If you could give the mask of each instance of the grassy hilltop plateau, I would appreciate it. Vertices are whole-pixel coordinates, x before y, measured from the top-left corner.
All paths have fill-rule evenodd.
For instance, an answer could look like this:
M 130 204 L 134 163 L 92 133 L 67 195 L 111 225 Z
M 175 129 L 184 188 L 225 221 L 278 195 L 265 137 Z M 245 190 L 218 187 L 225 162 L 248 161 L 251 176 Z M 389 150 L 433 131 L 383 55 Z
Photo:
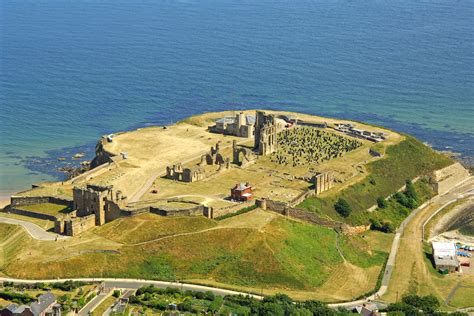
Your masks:
M 252 133 L 259 133 L 257 116 L 254 129 L 255 111 L 245 111 L 242 115 L 232 112 L 210 113 L 188 118 L 172 126 L 149 127 L 102 137 L 96 148 L 97 156 L 92 163 L 93 169 L 68 181 L 39 184 L 12 197 L 12 205 L 0 214 L 1 218 L 17 219 L 34 223 L 43 229 L 50 238 L 36 238 L 20 226 L 0 222 L 0 275 L 25 279 L 91 277 L 120 277 L 165 280 L 177 280 L 263 294 L 285 293 L 297 300 L 317 299 L 328 302 L 347 301 L 374 291 L 379 286 L 396 228 L 417 207 L 437 194 L 428 178 L 436 171 L 455 163 L 448 156 L 434 151 L 413 137 L 376 126 L 297 113 L 266 111 L 262 134 L 269 142 L 259 148 Z M 428 272 L 423 278 L 430 278 L 434 294 L 443 301 L 457 281 L 456 276 L 437 274 L 428 259 L 422 258 Z M 237 184 L 251 188 L 251 200 L 238 202 L 231 198 L 231 190 Z M 395 289 L 402 294 L 429 294 L 424 286 L 408 283 Z M 235 124 L 243 117 L 243 128 L 235 134 L 229 126 L 225 133 L 209 127 L 218 124 Z M 83 198 L 95 190 L 105 190 L 98 200 Z M 465 307 L 467 303 L 456 296 L 452 307 Z M 387 299 L 395 302 L 395 290 L 388 289 Z M 462 284 L 474 286 L 474 278 L 469 275 Z M 414 271 L 409 266 L 406 278 L 416 279 Z M 236 135 L 248 127 L 251 135 Z M 319 181 L 324 181 L 324 187 L 318 191 Z

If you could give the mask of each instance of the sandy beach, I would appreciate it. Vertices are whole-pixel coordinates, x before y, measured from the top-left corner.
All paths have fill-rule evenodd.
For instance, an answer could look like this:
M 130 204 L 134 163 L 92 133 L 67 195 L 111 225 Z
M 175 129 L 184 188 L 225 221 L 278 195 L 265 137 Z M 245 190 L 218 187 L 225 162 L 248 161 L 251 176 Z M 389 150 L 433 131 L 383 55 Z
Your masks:
M 6 206 L 10 204 L 10 196 L 1 195 L 0 198 L 0 209 L 2 209 Z

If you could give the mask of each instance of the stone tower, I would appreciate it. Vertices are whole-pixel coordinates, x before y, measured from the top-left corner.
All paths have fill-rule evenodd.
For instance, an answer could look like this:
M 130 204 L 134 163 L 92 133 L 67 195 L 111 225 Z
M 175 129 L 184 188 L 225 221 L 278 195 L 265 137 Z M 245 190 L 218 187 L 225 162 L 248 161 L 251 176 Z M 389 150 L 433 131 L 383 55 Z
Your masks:
M 262 111 L 257 111 L 256 116 L 255 130 L 254 147 L 257 151 L 259 155 L 263 155 L 264 156 L 272 153 L 276 151 L 277 147 L 277 134 L 276 119 L 273 114 L 267 115 Z

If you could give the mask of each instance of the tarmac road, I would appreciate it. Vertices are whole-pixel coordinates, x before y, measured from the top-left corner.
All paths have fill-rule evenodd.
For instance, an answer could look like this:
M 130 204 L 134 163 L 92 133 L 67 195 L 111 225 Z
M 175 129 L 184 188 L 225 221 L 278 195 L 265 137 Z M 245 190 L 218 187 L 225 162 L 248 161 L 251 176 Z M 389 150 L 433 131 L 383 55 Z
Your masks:
M 53 241 L 57 239 L 64 239 L 69 237 L 61 235 L 51 233 L 46 231 L 42 228 L 35 224 L 31 222 L 15 219 L 3 217 L 0 217 L 0 223 L 19 225 L 23 227 L 34 239 L 49 241 Z

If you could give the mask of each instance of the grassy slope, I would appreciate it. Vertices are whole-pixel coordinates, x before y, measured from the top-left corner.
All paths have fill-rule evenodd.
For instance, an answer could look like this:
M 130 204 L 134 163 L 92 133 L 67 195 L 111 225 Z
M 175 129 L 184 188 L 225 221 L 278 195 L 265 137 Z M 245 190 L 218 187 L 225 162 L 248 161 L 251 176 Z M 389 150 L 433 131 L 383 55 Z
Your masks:
M 20 227 L 15 225 L 5 224 L 0 224 L 0 269 L 6 266 L 12 262 L 20 251 L 26 247 L 31 238 L 26 231 L 25 231 Z
M 377 208 L 374 212 L 363 212 L 358 215 L 361 220 L 367 221 L 371 218 L 379 220 L 381 222 L 390 222 L 397 226 L 405 219 L 412 210 L 405 207 L 400 204 L 394 199 L 390 199 L 388 202 L 388 206 L 384 209 Z M 421 205 L 435 195 L 435 194 L 430 185 L 426 179 L 421 179 L 413 184 L 417 193 L 418 199 L 418 204 Z
M 384 251 L 383 246 L 377 245 L 371 249 L 365 241 L 349 240 L 345 254 L 352 266 L 344 263 L 336 248 L 336 233 L 330 229 L 298 222 L 259 209 L 219 222 L 215 229 L 201 231 L 151 242 L 140 245 L 120 245 L 117 253 L 79 253 L 80 248 L 87 245 L 87 249 L 100 249 L 106 240 L 93 233 L 58 243 L 34 241 L 28 249 L 21 249 L 26 256 L 19 256 L 14 262 L 9 261 L 1 270 L 8 275 L 21 278 L 43 278 L 89 276 L 144 278 L 166 280 L 191 280 L 195 282 L 214 284 L 239 289 L 246 288 L 250 291 L 287 291 L 302 299 L 311 297 L 332 300 L 347 299 L 371 290 L 374 286 L 381 262 L 378 251 Z M 367 232 L 367 241 L 380 240 L 377 232 Z M 341 273 L 347 277 L 333 279 L 337 273 Z M 134 234 L 139 235 L 143 227 L 143 223 Z M 117 244 L 111 243 L 107 248 L 113 247 Z M 64 253 L 64 247 L 71 250 Z M 177 217 L 171 221 L 180 221 Z M 77 244 L 74 248 L 68 244 Z M 51 259 L 51 253 L 56 255 Z
M 399 144 L 389 147 L 384 158 L 367 164 L 368 176 L 361 181 L 335 194 L 325 196 L 321 198 L 314 197 L 306 200 L 298 206 L 330 217 L 338 220 L 342 220 L 351 224 L 356 224 L 367 223 L 369 216 L 364 211 L 375 204 L 377 197 L 381 196 L 385 197 L 396 191 L 404 184 L 407 179 L 411 179 L 419 175 L 424 175 L 451 164 L 452 160 L 441 154 L 437 153 L 414 138 L 406 135 L 406 139 Z M 353 212 L 348 218 L 342 218 L 334 211 L 334 205 L 339 197 L 346 199 L 351 205 Z M 372 178 L 374 183 L 376 184 L 370 184 Z
M 99 235 L 117 242 L 128 244 L 134 244 L 148 241 L 160 238 L 166 236 L 203 230 L 214 227 L 217 224 L 212 220 L 202 217 L 179 217 L 173 218 L 165 217 L 148 213 L 129 218 L 120 218 L 101 227 L 96 229 L 95 233 Z

